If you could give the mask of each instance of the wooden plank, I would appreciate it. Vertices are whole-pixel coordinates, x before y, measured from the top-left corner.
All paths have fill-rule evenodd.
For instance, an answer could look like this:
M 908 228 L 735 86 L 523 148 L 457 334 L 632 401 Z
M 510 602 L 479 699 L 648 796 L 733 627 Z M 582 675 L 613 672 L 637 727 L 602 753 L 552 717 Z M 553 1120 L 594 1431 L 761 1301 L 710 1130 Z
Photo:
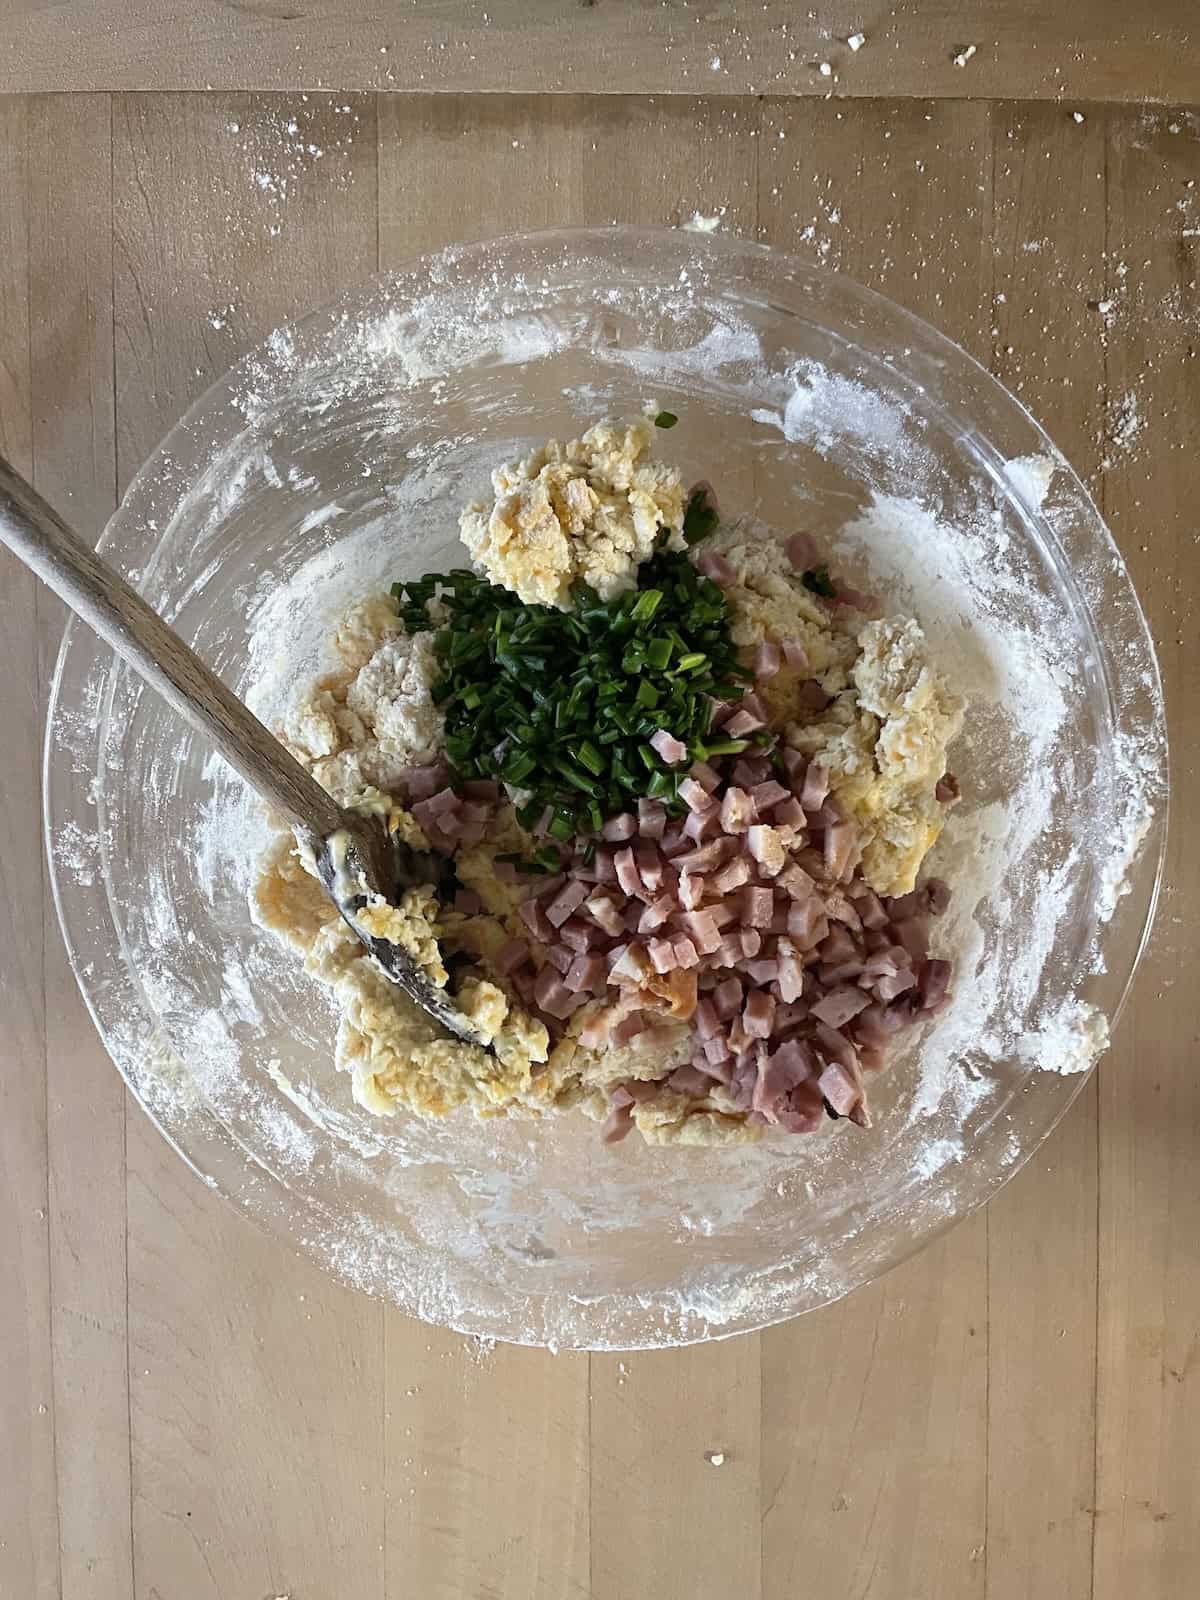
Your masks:
M 1200 125 L 1195 116 L 1110 113 L 1107 152 L 1109 211 L 1106 305 L 1109 403 L 1105 431 L 1104 506 L 1138 583 L 1159 649 L 1172 725 L 1177 800 L 1163 904 L 1149 955 L 1115 1048 L 1100 1070 L 1100 1297 L 1095 1600 L 1135 1594 L 1172 1597 L 1193 1592 L 1200 1563 L 1200 1463 L 1194 1446 L 1200 1424 L 1200 1270 L 1195 1246 L 1200 1223 L 1200 1079 L 1196 1071 L 1200 1010 L 1194 982 L 1195 898 L 1200 889 L 1200 853 L 1187 791 L 1200 723 L 1200 677 L 1195 646 L 1199 469 L 1193 425 L 1200 399 L 1195 333 L 1200 315 L 1197 275 L 1200 249 Z
M 125 1247 L 125 1089 L 96 1035 L 66 960 L 51 897 L 44 901 L 46 989 L 56 1000 L 47 1015 L 53 1344 L 59 1511 L 63 1594 L 119 1597 L 133 1591 Z M 112 327 L 111 105 L 103 95 L 34 101 L 31 111 L 29 248 L 35 479 L 38 488 L 87 538 L 97 536 L 115 504 Z M 65 615 L 55 598 L 38 589 L 42 692 L 48 691 Z
M 989 1361 L 988 1594 L 1051 1600 L 1090 1600 L 1094 1503 L 1096 1236 L 1096 1097 L 1094 1080 L 1046 1148 L 989 1206 Z M 993 369 L 1045 425 L 1080 473 L 1093 481 L 1099 468 L 1105 403 L 1103 320 L 1090 305 L 1103 298 L 1104 192 L 1104 116 L 1090 113 L 1079 124 L 1055 107 L 997 105 L 993 115 L 993 295 L 989 331 Z
M 987 1368 L 986 1221 L 977 1215 L 913 1261 L 834 1307 L 763 1335 L 763 1593 L 766 1600 L 782 1600 L 799 1592 L 903 1600 L 915 1595 L 985 1595 Z M 816 257 L 889 294 L 978 350 L 986 311 L 990 233 L 990 144 L 988 108 L 959 103 L 846 105 L 767 101 L 760 140 L 760 236 L 773 245 Z
M 34 580 L 7 551 L 0 549 L 0 654 L 6 683 L 0 702 L 0 734 L 7 756 L 0 767 L 0 1066 L 0 1358 L 0 1594 L 50 1600 L 60 1593 L 50 1323 L 50 1271 L 44 991 L 41 912 L 43 881 L 40 816 L 38 635 Z M 33 470 L 28 258 L 30 105 L 25 99 L 0 103 L 0 449 L 26 474 Z
M 768 1592 L 762 1585 L 763 1541 L 761 1530 L 762 1484 L 760 1462 L 763 1380 L 760 1336 L 754 1335 L 681 1350 L 593 1358 L 592 1530 L 593 1540 L 591 1600 L 621 1600 L 636 1593 L 677 1600 L 707 1595 L 735 1594 L 753 1600 Z
M 135 1560 L 139 1596 L 351 1594 L 373 1600 L 383 1594 L 382 1309 L 342 1289 L 258 1231 L 199 1183 L 139 1114 L 129 1122 L 129 1255 Z M 321 98 L 278 105 L 247 97 L 124 97 L 114 105 L 115 303 L 119 470 L 122 485 L 190 398 L 271 327 L 373 271 L 376 261 L 375 125 L 372 101 Z
M 402 0 L 308 0 L 287 5 L 175 0 L 10 0 L 0 24 L 0 91 L 93 89 L 223 89 L 548 92 L 827 96 L 904 96 L 1186 100 L 1194 97 L 1200 77 L 1200 34 L 1191 0 L 1149 0 L 1134 12 L 1120 0 L 1090 0 L 1085 7 L 1044 6 L 1032 13 L 1026 0 L 906 0 L 888 9 L 835 0 L 818 10 L 770 0 L 748 7 L 725 3 L 704 8 L 646 0 L 608 0 L 565 8 L 555 0 L 428 0 L 416 8 Z M 861 34 L 865 41 L 856 51 L 846 41 Z
M 491 1600 L 566 1600 L 573 1596 L 591 1597 L 588 1578 L 588 1357 L 485 1344 L 389 1314 L 386 1325 L 387 1406 L 385 1411 L 388 1599 L 452 1600 L 476 1595 Z

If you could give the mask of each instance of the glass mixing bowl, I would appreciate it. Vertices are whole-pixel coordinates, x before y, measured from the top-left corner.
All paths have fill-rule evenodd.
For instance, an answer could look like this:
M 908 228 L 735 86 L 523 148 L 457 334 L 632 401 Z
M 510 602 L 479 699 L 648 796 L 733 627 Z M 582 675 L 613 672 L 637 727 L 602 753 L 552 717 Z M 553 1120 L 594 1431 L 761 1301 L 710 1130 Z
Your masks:
M 964 352 L 891 303 L 839 277 L 747 243 L 677 232 L 617 230 L 542 233 L 445 251 L 374 282 L 266 341 L 191 409 L 135 480 L 102 539 L 102 551 L 269 722 L 325 664 L 337 614 L 362 594 L 456 560 L 456 514 L 501 459 L 651 398 L 681 417 L 663 452 L 717 485 L 723 505 L 819 534 L 844 572 L 919 618 L 971 713 L 952 762 L 965 794 L 933 862 L 957 887 L 940 940 L 959 961 L 953 1005 L 902 1052 L 872 1093 L 876 1125 L 727 1149 L 603 1147 L 593 1122 L 375 1119 L 357 1108 L 332 1064 L 335 1022 L 325 996 L 248 913 L 248 889 L 270 830 L 260 808 L 205 745 L 78 623 L 68 628 L 58 665 L 47 744 L 47 828 L 59 911 L 75 972 L 109 1052 L 150 1117 L 196 1171 L 280 1239 L 346 1281 L 423 1317 L 478 1335 L 561 1347 L 632 1348 L 688 1342 L 761 1326 L 826 1303 L 891 1267 L 983 1201 L 1035 1151 L 1074 1098 L 1125 996 L 1154 908 L 1165 830 L 1166 762 L 1159 680 L 1148 631 L 1119 555 L 1084 488 L 1023 408 Z

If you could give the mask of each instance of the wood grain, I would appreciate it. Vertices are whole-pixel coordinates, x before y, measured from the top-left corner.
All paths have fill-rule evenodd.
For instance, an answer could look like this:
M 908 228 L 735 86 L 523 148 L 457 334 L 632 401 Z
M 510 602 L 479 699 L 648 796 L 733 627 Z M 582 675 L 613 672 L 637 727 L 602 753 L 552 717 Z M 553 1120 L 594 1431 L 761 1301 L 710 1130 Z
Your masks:
M 131 1125 L 128 1157 L 131 1380 L 134 1522 L 139 1597 L 346 1593 L 372 1600 L 383 1593 L 383 1313 L 282 1251 L 195 1182 L 144 1118 Z M 114 105 L 115 315 L 119 477 L 122 486 L 176 414 L 227 366 L 237 351 L 283 320 L 372 271 L 377 263 L 374 103 L 340 99 L 344 114 L 325 98 L 291 112 L 251 97 L 122 97 Z M 262 144 L 291 153 L 271 164 L 273 192 L 254 182 Z M 306 151 L 308 143 L 331 152 L 319 160 Z
M 1027 0 L 912 0 L 886 7 L 835 0 L 817 10 L 774 0 L 743 6 L 726 0 L 704 7 L 653 0 L 423 0 L 419 6 L 397 0 L 59 0 L 11 0 L 0 20 L 0 92 L 106 89 L 330 90 L 626 94 L 976 97 L 1187 100 L 1200 80 L 1200 32 L 1191 0 L 1148 0 L 1135 11 L 1120 0 L 1031 8 Z M 845 41 L 861 32 L 866 42 L 856 51 Z
M 1200 856 L 1185 805 L 1176 820 L 1164 910 L 1132 1003 L 1097 1079 L 1044 1150 L 988 1208 L 881 1282 L 801 1322 L 698 1350 L 592 1359 L 480 1346 L 357 1299 L 259 1235 L 186 1173 L 123 1093 L 76 998 L 52 921 L 19 914 L 43 903 L 36 744 L 59 613 L 0 557 L 0 736 L 0 1096 L 0 1595 L 25 1600 L 202 1600 L 233 1595 L 498 1600 L 836 1596 L 973 1600 L 1179 1600 L 1200 1566 L 1200 1349 L 1198 1004 L 1190 997 Z M 1200 571 L 1196 454 L 1200 124 L 1194 113 L 1105 106 L 956 102 L 930 69 L 923 99 L 823 101 L 784 84 L 766 100 L 689 93 L 692 45 L 736 24 L 721 10 L 694 19 L 668 95 L 118 95 L 0 101 L 0 447 L 90 536 L 124 483 L 191 399 L 270 327 L 383 265 L 451 240 L 558 222 L 681 222 L 693 212 L 848 271 L 934 320 L 991 365 L 1042 418 L 1098 493 L 1134 570 L 1160 646 L 1174 727 L 1177 793 L 1191 778 L 1200 693 L 1193 639 Z M 196 40 L 233 75 L 252 45 L 263 75 L 278 69 L 279 39 L 332 20 L 241 11 L 241 57 L 202 5 L 179 23 L 175 70 L 188 71 Z M 1043 20 L 1014 84 L 1024 92 L 1071 29 L 1080 73 L 1096 71 L 1106 6 Z M 1130 81 L 1152 95 L 1154 51 L 1186 64 L 1177 14 L 1125 52 Z M 984 83 L 986 38 L 1016 38 L 1006 0 L 951 83 Z M 683 8 L 644 13 L 646 66 Z M 858 18 L 870 40 L 842 75 L 867 69 L 892 23 Z M 161 42 L 127 32 L 128 59 L 151 71 Z M 23 12 L 29 39 L 72 14 Z M 929 6 L 914 37 L 932 40 L 950 24 Z M 619 88 L 625 59 L 614 44 L 601 88 Z M 495 7 L 500 42 L 526 36 Z M 429 30 L 461 7 L 422 7 Z
M 988 1359 L 986 1220 L 978 1216 L 883 1282 L 820 1315 L 764 1334 L 763 1389 L 764 1595 L 780 1600 L 812 1582 L 815 1592 L 901 1600 L 919 1594 L 985 1595 Z M 978 351 L 985 314 L 990 219 L 990 122 L 986 105 L 911 102 L 885 107 L 770 101 L 765 103 L 760 138 L 760 235 L 765 241 L 834 266 L 896 298 Z
M 1195 897 L 1200 888 L 1196 825 L 1188 800 L 1200 734 L 1200 684 L 1196 648 L 1199 463 L 1194 445 L 1200 386 L 1197 352 L 1200 196 L 1200 118 L 1145 114 L 1133 119 L 1110 115 L 1107 148 L 1109 202 L 1105 293 L 1108 409 L 1105 420 L 1104 507 L 1133 567 L 1159 649 L 1172 720 L 1176 806 L 1163 911 L 1125 1024 L 1100 1074 L 1101 1144 L 1096 1600 L 1136 1593 L 1187 1594 L 1200 1568 L 1200 1463 L 1193 1445 L 1200 1430 L 1200 1281 L 1196 1245 L 1200 1230 L 1200 1077 L 1196 1070 L 1200 1009 L 1193 980 L 1196 944 Z
M 128 1386 L 127 1291 L 125 1260 L 125 1116 L 137 1114 L 92 1027 L 64 953 L 49 892 L 43 902 L 45 985 L 54 1000 L 46 1018 L 55 1428 L 63 1594 L 106 1600 L 130 1593 L 133 1587 Z M 35 481 L 39 490 L 93 542 L 115 505 L 115 472 L 112 308 L 111 103 L 100 95 L 31 102 L 29 249 Z M 43 694 L 49 685 L 66 613 L 40 585 L 37 597 Z
M 59 1536 L 54 1445 L 46 1083 L 46 1000 L 42 962 L 41 916 L 43 877 L 39 816 L 38 750 L 41 719 L 35 582 L 6 551 L 0 551 L 0 658 L 4 665 L 3 734 L 9 755 L 0 765 L 0 1012 L 0 1260 L 0 1445 L 7 1467 L 0 1499 L 0 1593 L 48 1600 L 59 1593 Z M 21 101 L 0 104 L 0 448 L 31 472 L 33 444 L 29 312 L 28 214 L 29 105 Z
M 989 1207 L 989 1582 L 995 1592 L 1048 1600 L 1088 1600 L 1092 1591 L 1092 1529 L 1095 1501 L 1096 1097 L 1093 1083 L 1038 1157 Z M 1102 113 L 1078 124 L 1048 107 L 1002 104 L 994 109 L 992 136 L 993 205 L 991 306 L 988 333 L 993 371 L 1053 428 L 1056 441 L 1083 477 L 1097 481 L 1105 403 L 1103 320 L 1088 304 L 1104 297 L 1091 279 L 1103 268 L 1105 193 L 1105 118 Z M 1069 212 L 1061 203 L 1064 191 L 1073 196 Z

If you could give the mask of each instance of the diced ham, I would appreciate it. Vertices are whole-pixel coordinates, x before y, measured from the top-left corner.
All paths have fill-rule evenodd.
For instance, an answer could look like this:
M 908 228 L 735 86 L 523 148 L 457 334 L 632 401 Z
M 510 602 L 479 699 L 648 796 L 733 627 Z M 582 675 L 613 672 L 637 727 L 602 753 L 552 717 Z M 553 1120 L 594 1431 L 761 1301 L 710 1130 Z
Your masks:
M 826 894 L 826 910 L 830 919 L 849 928 L 855 935 L 862 934 L 863 925 L 856 903 L 844 892 L 838 889 L 830 889 Z
M 700 955 L 693 941 L 685 935 L 679 934 L 673 938 L 672 943 L 675 952 L 676 964 L 678 968 L 686 970 L 696 966 L 700 960 Z
M 802 683 L 797 693 L 798 706 L 804 712 L 819 716 L 832 702 L 834 697 L 828 693 L 819 681 L 813 677 Z
M 733 1064 L 733 1057 L 727 1053 L 720 1062 L 710 1062 L 702 1049 L 698 1054 L 694 1056 L 691 1064 L 698 1070 L 714 1081 L 728 1084 L 732 1076 Z
M 798 532 L 789 538 L 785 547 L 788 559 L 796 570 L 802 572 L 812 570 L 818 564 L 818 552 L 815 540 L 809 532 Z
M 713 1079 L 692 1065 L 685 1065 L 674 1070 L 666 1081 L 668 1088 L 677 1092 L 693 1096 L 702 1096 L 708 1094 Z
M 690 770 L 690 778 L 699 784 L 711 796 L 720 785 L 721 779 L 719 772 L 706 762 L 696 761 Z
M 764 639 L 758 644 L 754 659 L 754 671 L 757 678 L 764 680 L 774 677 L 780 670 L 782 656 L 779 644 Z
M 930 960 L 922 962 L 917 970 L 918 985 L 921 997 L 921 1009 L 931 1010 L 938 1006 L 947 994 L 951 973 L 951 964 L 943 960 Z
M 808 672 L 810 668 L 809 658 L 803 645 L 797 639 L 789 638 L 782 642 L 783 661 L 789 670 L 800 672 Z
M 806 1081 L 797 1086 L 776 1109 L 776 1115 L 779 1126 L 789 1133 L 800 1135 L 815 1133 L 825 1122 L 825 1106 L 814 1083 Z
M 674 858 L 674 863 L 680 872 L 706 872 L 722 863 L 726 858 L 728 841 L 723 837 L 712 840 L 696 849 L 684 853 Z
M 720 948 L 711 958 L 713 963 L 722 968 L 733 967 L 740 964 L 745 957 L 741 933 L 735 932 L 723 936 Z
M 721 824 L 720 808 L 715 802 L 702 811 L 690 811 L 682 824 L 684 836 L 698 844 L 720 832 Z
M 608 819 L 603 825 L 601 832 L 602 838 L 611 843 L 623 842 L 634 837 L 638 830 L 636 817 L 626 811 Z
M 785 891 L 790 898 L 798 902 L 806 902 L 812 898 L 816 890 L 815 880 L 795 862 L 788 864 L 776 881 L 776 886 Z
M 519 908 L 519 915 L 532 935 L 539 943 L 548 944 L 555 936 L 555 929 L 548 919 L 544 908 L 538 900 L 532 898 L 523 902 Z
M 928 925 L 924 917 L 912 917 L 890 924 L 890 933 L 913 960 L 922 960 L 928 955 L 929 937 Z
M 961 790 L 957 778 L 948 772 L 938 781 L 935 787 L 935 799 L 943 804 L 952 804 L 960 798 Z
M 664 925 L 678 908 L 674 895 L 667 893 L 660 896 L 644 909 L 640 914 L 637 930 L 640 934 L 652 932 Z
M 809 764 L 799 799 L 805 812 L 816 812 L 824 802 L 829 792 L 830 784 L 830 771 L 823 763 L 814 761 Z
M 593 865 L 593 871 L 597 882 L 611 884 L 616 882 L 616 875 L 613 860 L 613 850 L 601 844 L 596 850 Z
M 849 930 L 843 926 L 833 925 L 826 938 L 821 941 L 820 954 L 823 961 L 829 963 L 835 963 L 855 958 L 858 953 L 858 948 Z
M 565 974 L 574 958 L 574 954 L 569 947 L 560 943 L 554 943 L 545 950 L 545 960 L 553 968 L 561 974 Z
M 605 1007 L 593 1011 L 584 1022 L 579 1034 L 579 1042 L 585 1049 L 600 1049 L 609 1042 L 610 1033 L 614 1025 L 619 1019 L 619 1014 L 615 1007 Z
M 821 1073 L 817 1081 L 818 1088 L 833 1110 L 842 1116 L 848 1116 L 861 1100 L 861 1090 L 856 1080 L 846 1068 L 837 1063 L 830 1063 Z
M 603 931 L 613 937 L 619 937 L 623 931 L 624 925 L 620 909 L 614 899 L 607 893 L 597 890 L 590 895 L 584 903 L 584 908 Z
M 774 897 L 771 888 L 748 886 L 740 891 L 743 923 L 750 928 L 769 928 L 774 908 Z
M 811 1005 L 811 1014 L 832 1028 L 841 1028 L 869 1005 L 869 997 L 856 987 L 845 986 L 833 989 Z
M 886 905 L 890 920 L 895 924 L 913 917 L 922 916 L 928 913 L 928 898 L 923 889 L 910 892 L 903 896 L 893 897 L 887 900 Z
M 664 974 L 675 969 L 677 965 L 676 953 L 671 942 L 665 939 L 650 939 L 648 947 L 649 957 L 654 968 L 659 974 Z
M 625 894 L 639 895 L 643 888 L 643 884 L 637 867 L 633 848 L 627 847 L 615 852 L 614 859 L 618 883 Z
M 757 811 L 760 816 L 778 804 L 791 798 L 789 791 L 772 778 L 755 785 L 750 791 Z
M 798 799 L 789 795 L 785 800 L 779 803 L 771 811 L 771 821 L 776 827 L 802 831 L 807 827 L 806 815 Z
M 740 944 L 742 960 L 748 960 L 756 958 L 763 947 L 762 937 L 758 930 L 753 928 L 742 928 L 738 936 Z
M 530 950 L 523 940 L 515 939 L 507 942 L 502 946 L 493 959 L 493 964 L 500 976 L 508 976 L 530 960 Z
M 567 988 L 562 975 L 550 961 L 538 973 L 534 988 L 535 1001 L 539 1008 L 550 1015 L 561 1018 L 568 1015 L 576 996 Z
M 804 985 L 804 972 L 799 953 L 790 939 L 781 937 L 777 944 L 778 981 L 780 988 L 780 998 L 789 1003 L 798 1001 L 802 996 Z
M 637 940 L 622 948 L 617 959 L 609 963 L 609 981 L 615 984 L 640 984 L 647 972 L 648 958 L 645 946 Z
M 775 876 L 782 870 L 787 860 L 787 855 L 780 835 L 774 827 L 764 824 L 755 824 L 747 830 L 746 839 L 749 852 L 758 864 L 762 875 Z
M 407 795 L 410 804 L 429 799 L 445 787 L 449 780 L 449 768 L 443 760 L 437 760 L 429 764 L 405 767 L 399 772 L 399 780 Z
M 642 798 L 638 802 L 638 830 L 641 837 L 657 841 L 662 839 L 667 823 L 667 814 L 664 806 L 658 800 Z
M 777 1108 L 781 1100 L 812 1074 L 813 1065 L 805 1048 L 799 1041 L 791 1041 L 780 1046 L 757 1063 L 757 1079 L 754 1089 L 752 1104 L 770 1122 L 778 1121 Z
M 664 729 L 660 729 L 650 736 L 649 743 L 664 762 L 670 765 L 675 765 L 687 758 L 688 753 L 686 744 Z
M 748 1037 L 765 1039 L 770 1037 L 777 1002 L 772 996 L 760 990 L 755 990 L 748 994 L 742 1016 L 742 1028 Z
M 645 888 L 653 894 L 662 887 L 664 876 L 664 863 L 661 855 L 653 840 L 639 839 L 634 847 L 635 859 L 638 875 Z
M 733 584 L 737 578 L 735 570 L 725 557 L 714 551 L 705 551 L 699 557 L 696 564 L 698 569 L 704 576 L 722 587 L 727 587 Z
M 482 911 L 483 905 L 478 894 L 473 891 L 465 889 L 460 889 L 456 892 L 453 904 L 453 908 L 456 913 L 467 916 L 476 916 Z
M 889 1002 L 916 985 L 916 976 L 911 970 L 905 969 L 893 975 L 885 975 L 878 978 L 875 983 L 875 991 L 882 1001 Z
M 881 929 L 887 925 L 888 915 L 879 898 L 870 888 L 866 888 L 859 891 L 856 902 L 860 918 L 864 926 L 871 929 Z
M 556 894 L 546 907 L 546 917 L 554 928 L 560 928 L 566 921 L 583 903 L 588 896 L 588 885 L 578 880 L 571 880 Z
M 694 910 L 700 907 L 705 892 L 706 882 L 702 876 L 685 872 L 680 876 L 678 893 L 680 903 L 686 910 Z
M 714 803 L 709 791 L 692 776 L 682 779 L 678 787 L 678 794 L 691 811 L 702 813 L 707 811 Z
M 821 985 L 827 988 L 834 988 L 845 984 L 853 980 L 860 980 L 869 986 L 870 980 L 862 980 L 863 966 L 862 960 L 850 959 L 840 963 L 821 963 L 816 970 L 816 976 Z
M 711 954 L 720 948 L 721 940 L 719 929 L 711 911 L 705 908 L 697 911 L 686 913 L 682 919 L 687 931 L 699 951 L 705 955 Z
M 720 983 L 713 993 L 713 1002 L 718 1016 L 724 1020 L 729 1020 L 741 1011 L 744 999 L 744 991 L 741 981 L 735 976 L 731 976 Z
M 701 1040 L 706 1041 L 719 1033 L 720 1027 L 717 1010 L 709 999 L 705 999 L 698 1002 L 694 1015 L 694 1026 Z
M 750 733 L 756 731 L 765 725 L 764 720 L 754 716 L 750 711 L 743 708 L 735 712 L 725 725 L 724 731 L 730 738 L 744 738 Z
M 795 941 L 799 950 L 806 951 L 821 943 L 828 935 L 829 925 L 819 898 L 815 896 L 806 901 L 796 902 L 788 909 L 787 932 Z
M 576 953 L 587 951 L 602 940 L 604 936 L 601 930 L 588 920 L 572 915 L 562 927 L 559 934 L 561 942 Z
M 619 1020 L 611 1029 L 610 1037 L 613 1045 L 619 1046 L 629 1043 L 646 1031 L 646 1021 L 641 1011 L 635 1011 Z
M 608 1145 L 618 1143 L 628 1135 L 632 1128 L 632 1099 L 628 1104 L 614 1105 L 610 1111 L 602 1127 L 601 1134 L 602 1142 Z
M 660 843 L 660 847 L 665 857 L 671 859 L 689 848 L 689 840 L 683 829 L 682 825 L 672 820 L 667 825 Z
M 743 856 L 734 858 L 715 875 L 712 880 L 714 890 L 720 894 L 727 895 L 749 882 L 752 875 L 752 869 L 748 861 Z
M 771 763 L 765 757 L 743 755 L 737 759 L 730 777 L 730 782 L 750 791 L 771 779 L 772 775 Z
M 779 973 L 779 963 L 773 959 L 759 959 L 746 962 L 746 971 L 754 984 L 763 987 L 777 980 Z
M 731 785 L 726 790 L 721 803 L 720 812 L 721 827 L 728 834 L 742 833 L 757 819 L 753 801 L 746 791 L 735 785 Z
M 717 1033 L 704 1041 L 703 1052 L 707 1060 L 714 1065 L 728 1061 L 731 1056 L 731 1050 L 725 1038 Z
M 824 850 L 827 870 L 832 878 L 841 879 L 849 874 L 858 845 L 859 835 L 857 825 L 849 820 L 832 823 L 825 831 Z
M 563 978 L 566 988 L 576 993 L 587 991 L 595 993 L 603 993 L 606 986 L 606 964 L 602 956 L 591 954 L 578 954 Z

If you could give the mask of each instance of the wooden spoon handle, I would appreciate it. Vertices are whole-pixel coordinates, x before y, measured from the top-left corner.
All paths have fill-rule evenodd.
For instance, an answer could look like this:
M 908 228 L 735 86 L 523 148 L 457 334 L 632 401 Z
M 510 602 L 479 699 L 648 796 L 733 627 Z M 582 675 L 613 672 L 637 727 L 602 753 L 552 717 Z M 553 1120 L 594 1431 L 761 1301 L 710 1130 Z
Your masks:
M 0 456 L 0 539 L 194 728 L 211 741 L 227 762 L 257 793 L 316 844 L 347 825 L 347 815 L 226 686 L 124 580 L 71 531 L 48 503 Z

